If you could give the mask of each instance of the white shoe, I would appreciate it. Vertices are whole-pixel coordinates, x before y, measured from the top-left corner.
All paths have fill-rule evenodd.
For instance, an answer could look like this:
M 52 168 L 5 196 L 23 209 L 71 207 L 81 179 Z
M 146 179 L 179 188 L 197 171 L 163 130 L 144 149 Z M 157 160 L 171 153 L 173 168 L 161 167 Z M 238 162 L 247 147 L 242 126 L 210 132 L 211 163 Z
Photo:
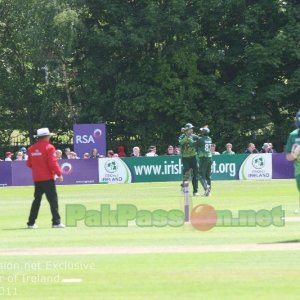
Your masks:
M 52 225 L 52 228 L 65 228 L 65 225 L 61 223 L 60 224 L 54 225 Z
M 208 187 L 205 193 L 207 194 L 205 195 L 209 197 L 210 195 L 211 197 L 211 186 L 208 186 Z
M 199 193 L 197 192 L 195 193 L 193 193 L 194 198 L 195 197 L 198 197 L 199 195 Z
M 32 225 L 28 225 L 27 228 L 30 229 L 37 229 L 38 227 L 38 225 L 34 224 Z
M 206 190 L 202 195 L 201 193 L 201 197 L 207 197 L 208 196 Z

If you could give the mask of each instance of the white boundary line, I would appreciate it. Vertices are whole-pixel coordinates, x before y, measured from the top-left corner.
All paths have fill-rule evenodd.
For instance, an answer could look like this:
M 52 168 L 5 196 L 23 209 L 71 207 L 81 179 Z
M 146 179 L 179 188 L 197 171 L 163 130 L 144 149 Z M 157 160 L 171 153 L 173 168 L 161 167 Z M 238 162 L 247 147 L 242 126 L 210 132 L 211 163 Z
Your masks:
M 82 281 L 83 280 L 79 278 L 75 278 L 71 279 L 72 278 L 68 279 L 62 279 L 62 282 L 65 283 L 81 283 Z
M 243 252 L 273 251 L 300 251 L 300 243 L 293 242 L 289 243 L 279 243 L 257 244 L 237 244 L 229 245 L 219 244 L 213 245 L 167 246 L 151 246 L 121 247 L 123 246 L 115 247 L 77 247 L 33 248 L 18 248 L 0 249 L 0 256 L 36 256 L 53 255 L 57 256 L 80 255 L 123 255 L 146 254 L 161 254 L 184 253 L 208 253 Z

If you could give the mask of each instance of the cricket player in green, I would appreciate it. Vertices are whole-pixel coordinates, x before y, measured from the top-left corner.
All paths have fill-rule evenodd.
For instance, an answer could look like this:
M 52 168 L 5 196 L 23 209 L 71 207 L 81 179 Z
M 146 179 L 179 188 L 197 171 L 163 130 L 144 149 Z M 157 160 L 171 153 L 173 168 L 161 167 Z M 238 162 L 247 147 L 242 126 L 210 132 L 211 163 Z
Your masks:
M 300 110 L 296 115 L 296 125 L 297 129 L 291 132 L 288 138 L 285 151 L 286 153 L 286 159 L 290 161 L 294 161 L 295 178 L 296 180 L 298 190 L 300 195 Z M 300 196 L 299 198 L 300 201 Z
M 202 194 L 203 197 L 207 197 L 211 195 L 211 175 L 212 159 L 212 155 L 211 150 L 212 140 L 209 136 L 210 131 L 208 127 L 199 128 L 202 135 L 203 136 L 199 138 L 197 145 L 198 160 L 199 166 L 199 180 L 204 190 L 204 194 Z
M 181 149 L 181 153 L 183 168 L 183 181 L 187 181 L 190 176 L 190 172 L 192 172 L 192 176 L 193 194 L 195 196 L 199 196 L 198 191 L 198 169 L 196 153 L 196 147 L 198 139 L 197 135 L 193 134 L 193 130 L 194 126 L 190 123 L 187 123 L 183 129 L 182 127 L 182 134 L 179 138 L 179 144 Z

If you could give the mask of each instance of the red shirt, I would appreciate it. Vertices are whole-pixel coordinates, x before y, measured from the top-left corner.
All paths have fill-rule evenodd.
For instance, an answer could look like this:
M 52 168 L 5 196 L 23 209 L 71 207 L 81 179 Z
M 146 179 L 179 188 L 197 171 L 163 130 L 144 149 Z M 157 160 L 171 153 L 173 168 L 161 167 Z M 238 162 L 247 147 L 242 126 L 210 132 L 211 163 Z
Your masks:
M 28 155 L 27 166 L 32 169 L 32 176 L 34 182 L 40 181 L 44 181 L 53 180 L 55 175 L 61 176 L 61 170 L 56 158 L 56 150 L 54 146 L 45 140 L 40 140 L 37 142 L 28 149 Z

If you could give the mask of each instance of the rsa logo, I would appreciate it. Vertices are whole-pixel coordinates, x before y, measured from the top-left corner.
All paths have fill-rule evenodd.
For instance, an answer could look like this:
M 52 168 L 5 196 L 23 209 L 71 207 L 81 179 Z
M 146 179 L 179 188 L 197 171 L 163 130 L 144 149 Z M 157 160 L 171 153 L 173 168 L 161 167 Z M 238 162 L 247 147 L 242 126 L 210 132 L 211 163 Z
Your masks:
M 88 135 L 77 135 L 75 136 L 75 140 L 76 144 L 88 144 L 92 143 L 95 144 L 95 139 L 100 139 L 102 135 L 102 133 L 101 129 L 95 129 L 93 133 L 94 134 Z

